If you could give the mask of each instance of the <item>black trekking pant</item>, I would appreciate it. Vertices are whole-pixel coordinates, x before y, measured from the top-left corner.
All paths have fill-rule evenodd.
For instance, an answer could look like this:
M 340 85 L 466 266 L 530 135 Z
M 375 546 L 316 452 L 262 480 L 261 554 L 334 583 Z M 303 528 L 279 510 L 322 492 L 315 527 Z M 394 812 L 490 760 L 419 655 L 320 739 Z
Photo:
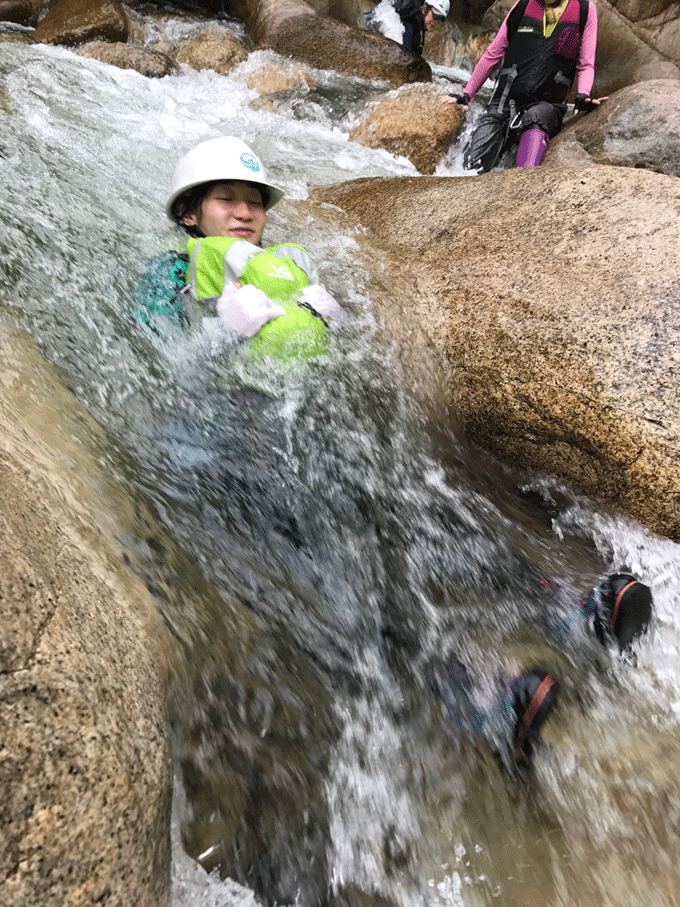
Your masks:
M 478 121 L 464 156 L 464 167 L 481 172 L 487 172 L 493 168 L 507 147 L 519 138 L 522 132 L 536 128 L 542 129 L 551 139 L 560 132 L 567 104 L 557 104 L 544 101 L 527 100 L 527 101 L 507 100 L 499 110 L 500 100 L 493 97 Z

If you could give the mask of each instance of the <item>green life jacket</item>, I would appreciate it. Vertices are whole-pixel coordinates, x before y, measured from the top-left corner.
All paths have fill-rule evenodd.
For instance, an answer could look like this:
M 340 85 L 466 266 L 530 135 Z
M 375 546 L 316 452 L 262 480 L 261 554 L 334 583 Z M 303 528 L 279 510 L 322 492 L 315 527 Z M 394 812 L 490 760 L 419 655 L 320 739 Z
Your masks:
M 209 305 L 214 305 L 226 285 L 238 283 L 254 285 L 285 310 L 285 314 L 265 324 L 249 342 L 249 351 L 282 359 L 297 358 L 311 358 L 325 351 L 327 346 L 327 329 L 323 320 L 309 309 L 297 303 L 296 297 L 305 287 L 318 282 L 318 273 L 309 255 L 300 245 L 288 244 L 271 247 L 265 250 L 242 239 L 222 237 L 190 238 L 186 247 L 190 258 L 187 278 L 195 298 Z

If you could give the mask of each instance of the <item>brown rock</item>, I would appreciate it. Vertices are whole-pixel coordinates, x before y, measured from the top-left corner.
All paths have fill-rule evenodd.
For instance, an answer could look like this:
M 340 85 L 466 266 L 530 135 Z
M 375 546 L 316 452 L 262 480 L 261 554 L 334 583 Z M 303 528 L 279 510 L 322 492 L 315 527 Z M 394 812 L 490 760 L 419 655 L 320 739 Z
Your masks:
M 28 35 L 7 32 L 5 33 L 0 33 L 0 43 L 33 44 L 37 43 Z
M 644 64 L 635 71 L 633 78 L 633 82 L 641 82 L 662 79 L 667 79 L 680 80 L 680 68 L 673 63 L 666 61 Z
M 631 22 L 640 22 L 651 19 L 666 12 L 671 12 L 671 15 L 677 15 L 677 0 L 612 0 L 612 6 L 623 16 Z
M 406 86 L 383 97 L 372 107 L 364 118 L 350 133 L 350 139 L 371 148 L 383 148 L 394 154 L 407 157 L 421 173 L 432 174 L 462 126 L 463 115 L 458 105 L 444 105 L 439 100 L 440 89 L 425 85 Z
M 77 53 L 123 69 L 132 69 L 147 77 L 158 78 L 168 75 L 178 70 L 176 63 L 167 55 L 156 50 L 124 43 L 90 42 L 80 47 Z
M 169 903 L 171 770 L 165 712 L 158 624 L 147 594 L 97 532 L 87 502 L 112 491 L 110 477 L 103 474 L 74 439 L 85 424 L 96 438 L 98 429 L 83 411 L 73 415 L 74 398 L 61 388 L 53 371 L 19 337 L 0 345 L 0 370 L 5 378 L 0 399 L 0 549 L 3 553 L 0 574 L 0 825 L 0 907 L 57 907 L 105 902 L 110 907 L 162 907 Z M 121 513 L 122 498 L 110 499 L 111 513 Z M 49 415 L 56 400 L 61 415 L 57 421 Z
M 33 36 L 35 40 L 41 43 L 61 44 L 71 46 L 94 40 L 101 40 L 113 42 L 127 42 L 129 31 L 128 18 L 122 4 L 116 0 L 61 0 L 51 8 L 36 28 Z
M 232 73 L 232 78 L 245 83 L 249 89 L 256 91 L 260 95 L 266 95 L 298 88 L 312 87 L 317 84 L 309 69 L 300 64 L 283 60 L 279 61 L 271 60 L 263 61 L 261 65 L 256 68 L 250 67 L 251 57 L 248 61 L 248 68 Z
M 565 127 L 560 135 L 552 141 L 546 159 L 546 164 L 585 163 L 596 163 L 647 169 L 680 177 L 680 110 L 678 103 L 680 89 L 676 80 L 658 80 L 635 84 L 616 93 L 598 109 L 586 115 L 580 115 Z
M 658 532 L 680 540 L 680 422 L 676 395 L 680 374 L 680 183 L 677 178 L 635 169 L 594 165 L 588 168 L 564 168 L 558 181 L 550 167 L 503 171 L 465 179 L 414 178 L 359 180 L 315 191 L 313 198 L 341 207 L 364 226 L 376 242 L 401 259 L 417 284 L 411 301 L 399 315 L 424 326 L 451 369 L 450 400 L 463 419 L 469 439 L 511 463 L 563 477 L 594 498 L 624 510 Z
M 38 18 L 34 14 L 32 3 L 28 0 L 0 0 L 0 21 L 16 23 L 26 26 L 32 26 L 36 24 Z
M 177 62 L 186 64 L 196 70 L 210 69 L 222 75 L 229 73 L 234 67 L 245 60 L 247 52 L 238 40 L 232 36 L 221 32 L 205 32 L 193 36 L 181 49 L 176 56 Z
M 339 22 L 354 27 L 367 6 L 360 0 L 254 0 L 235 0 L 233 13 L 246 22 L 246 26 L 250 34 L 261 33 L 275 28 L 285 19 L 298 15 L 317 15 L 323 17 L 329 17 Z
M 252 19 L 252 35 L 259 47 L 266 47 L 320 69 L 331 69 L 369 79 L 383 80 L 398 86 L 406 83 L 431 81 L 432 76 L 430 66 L 424 59 L 404 50 L 398 44 L 377 34 L 314 14 L 309 5 L 298 0 L 288 0 L 284 3 L 276 3 L 271 0 L 262 0 L 258 8 L 258 16 Z

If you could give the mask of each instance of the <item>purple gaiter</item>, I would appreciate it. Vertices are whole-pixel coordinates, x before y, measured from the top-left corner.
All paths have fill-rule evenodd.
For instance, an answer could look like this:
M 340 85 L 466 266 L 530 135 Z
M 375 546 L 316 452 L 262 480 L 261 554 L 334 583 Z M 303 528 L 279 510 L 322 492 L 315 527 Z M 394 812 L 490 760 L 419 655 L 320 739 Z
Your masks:
M 535 128 L 524 131 L 521 135 L 516 158 L 516 167 L 532 167 L 539 166 L 542 162 L 546 153 L 549 141 L 547 134 L 541 129 Z

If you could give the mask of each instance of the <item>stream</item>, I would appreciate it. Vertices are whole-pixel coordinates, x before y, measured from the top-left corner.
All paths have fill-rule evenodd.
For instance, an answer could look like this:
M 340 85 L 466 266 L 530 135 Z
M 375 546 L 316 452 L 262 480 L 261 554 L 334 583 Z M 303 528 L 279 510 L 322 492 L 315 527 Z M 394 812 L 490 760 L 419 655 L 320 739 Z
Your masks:
M 107 434 L 108 445 L 97 454 L 134 500 L 138 523 L 123 540 L 127 561 L 153 591 L 177 658 L 170 702 L 177 788 L 174 816 L 174 907 L 298 904 L 302 907 L 438 907 L 677 904 L 680 803 L 679 547 L 549 479 L 519 475 L 471 447 L 439 403 L 441 374 L 413 375 L 408 356 L 380 319 L 372 292 L 398 293 L 366 236 L 328 208 L 319 216 L 306 200 L 309 188 L 359 177 L 417 175 L 410 161 L 349 142 L 347 133 L 364 105 L 387 88 L 324 70 L 316 86 L 280 96 L 272 109 L 236 78 L 189 70 L 155 81 L 81 57 L 62 47 L 0 43 L 0 150 L 2 186 L 0 329 L 25 329 Z M 347 316 L 322 358 L 285 372 L 264 365 L 254 395 L 249 357 L 217 349 L 210 339 L 154 338 L 132 316 L 134 289 L 146 260 L 182 241 L 162 211 L 174 164 L 194 143 L 221 134 L 237 134 L 258 152 L 287 196 L 269 215 L 265 244 L 291 240 L 305 245 Z M 484 674 L 541 663 L 561 682 L 560 702 L 530 772 L 511 778 L 501 772 L 484 741 L 456 732 L 443 715 L 437 684 L 451 652 Z M 653 589 L 655 625 L 627 662 L 591 648 L 563 650 L 540 620 L 535 578 L 558 576 L 584 592 L 608 569 L 629 569 Z M 146 16 L 147 36 L 176 38 L 199 25 Z M 463 175 L 456 147 L 436 171 L 454 179 Z M 244 66 L 258 66 L 274 56 L 258 50 Z

